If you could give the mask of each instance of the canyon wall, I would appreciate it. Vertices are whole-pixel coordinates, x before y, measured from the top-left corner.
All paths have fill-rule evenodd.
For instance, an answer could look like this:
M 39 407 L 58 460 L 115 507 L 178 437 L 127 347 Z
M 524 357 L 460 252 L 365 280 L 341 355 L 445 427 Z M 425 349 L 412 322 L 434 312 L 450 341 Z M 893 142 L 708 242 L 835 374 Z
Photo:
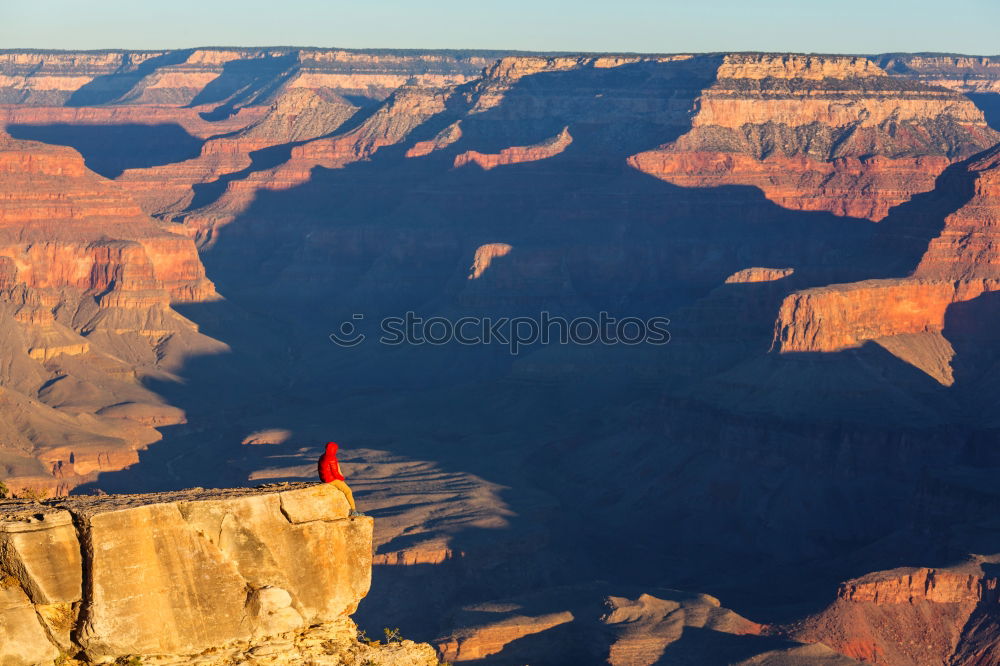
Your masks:
M 778 205 L 796 210 L 821 211 L 879 222 L 891 208 L 933 188 L 936 177 L 953 161 L 970 156 L 997 143 L 1000 136 L 988 127 L 981 111 L 960 94 L 892 78 L 867 58 L 782 55 L 728 55 L 719 69 L 716 82 L 705 90 L 693 115 L 691 131 L 661 149 L 636 154 L 629 163 L 641 170 L 684 187 L 755 186 Z
M 972 665 L 992 648 L 988 561 L 973 572 L 929 565 L 975 552 L 998 553 L 986 518 L 950 484 L 932 500 L 912 500 L 939 470 L 996 469 L 991 295 L 996 292 L 997 130 L 985 101 L 996 92 L 995 58 L 939 56 L 825 56 L 792 54 L 568 55 L 421 53 L 299 49 L 197 49 L 154 53 L 4 53 L 0 59 L 0 117 L 8 126 L 0 166 L 0 268 L 3 410 L 0 475 L 13 490 L 44 488 L 60 494 L 90 481 L 112 491 L 314 475 L 312 444 L 332 436 L 369 449 L 347 469 L 361 500 L 382 513 L 371 616 L 418 629 L 451 658 L 530 660 L 534 655 L 630 663 L 715 656 L 727 663 L 922 663 L 920 653 Z M 332 348 L 326 335 L 355 313 L 396 315 L 409 309 L 428 315 L 670 315 L 672 340 L 665 346 L 537 345 L 517 356 L 481 347 Z M 143 649 L 179 655 L 236 632 L 231 654 L 267 657 L 260 626 L 291 627 L 276 654 L 323 644 L 295 622 L 325 621 L 298 580 L 254 579 L 235 563 L 207 586 L 225 607 L 218 627 L 135 635 Z M 205 558 L 258 537 L 240 527 L 249 515 L 279 521 L 256 497 L 173 501 L 88 514 L 85 502 L 59 520 L 79 540 L 82 519 L 109 541 L 154 520 Z M 125 649 L 109 638 L 125 599 L 75 617 L 62 644 L 50 616 L 91 602 L 80 592 L 44 597 L 42 580 L 15 572 L 26 635 L 109 658 Z M 818 607 L 847 579 L 832 608 L 791 625 L 765 621 L 758 609 Z M 203 602 L 187 573 L 168 603 L 188 610 Z M 580 590 L 578 584 L 600 576 L 642 585 Z M 950 506 L 947 536 L 919 520 Z M 163 426 L 185 422 L 160 446 L 138 457 Z M 378 449 L 425 465 L 379 465 Z M 853 580 L 862 573 L 901 564 L 926 567 Z M 208 338 L 174 309 L 182 305 L 219 340 Z
M 965 93 L 1000 93 L 1000 56 L 977 56 L 954 54 L 897 54 L 882 54 L 873 58 L 884 70 L 893 75 L 919 81 L 926 84 L 943 87 Z
M 822 640 L 841 653 L 868 663 L 928 665 L 947 664 L 994 664 L 1000 649 L 1000 605 L 997 592 L 996 558 L 980 558 L 956 566 L 942 569 L 910 568 L 875 573 L 843 583 L 838 590 L 836 601 L 826 609 L 791 628 L 792 634 L 802 640 Z M 900 636 L 914 637 L 907 641 L 899 641 Z
M 993 147 L 956 166 L 955 177 L 938 188 L 945 193 L 956 180 L 962 184 L 957 207 L 943 218 L 937 235 L 931 238 L 910 275 L 904 278 L 866 281 L 814 288 L 789 295 L 781 305 L 775 326 L 775 347 L 783 352 L 836 351 L 860 346 L 866 342 L 919 333 L 941 334 L 945 330 L 947 313 L 953 304 L 968 301 L 1000 287 L 1000 274 L 997 270 L 996 239 L 1000 201 L 1000 149 Z M 926 214 L 917 209 L 906 212 L 910 218 Z
M 489 52 L 453 52 L 357 51 L 332 49 L 260 48 L 202 48 L 173 51 L 103 51 L 81 52 L 54 51 L 0 52 L 0 103 L 45 106 L 151 105 L 180 106 L 220 105 L 227 102 L 234 107 L 265 103 L 279 89 L 320 89 L 377 99 L 383 98 L 398 87 L 409 82 L 427 86 L 453 85 L 474 77 L 496 57 Z
M 368 591 L 371 578 L 372 518 L 349 518 L 345 496 L 332 486 L 299 484 L 249 490 L 195 490 L 149 495 L 85 497 L 44 502 L 6 500 L 0 504 L 0 593 L 5 601 L 0 612 L 0 661 L 5 664 L 31 666 L 56 662 L 113 663 L 132 656 L 153 664 L 297 663 L 334 664 L 437 664 L 433 649 L 407 641 L 376 647 L 358 641 L 351 615 Z
M 196 325 L 172 310 L 172 304 L 210 301 L 219 298 L 190 239 L 152 221 L 120 187 L 85 168 L 81 155 L 69 148 L 15 140 L 0 133 L 0 264 L 3 274 L 0 305 L 4 334 L 2 384 L 5 397 L 5 436 L 0 448 L 4 480 L 11 491 L 31 489 L 62 494 L 102 472 L 137 463 L 138 451 L 161 437 L 154 427 L 184 422 L 183 411 L 171 406 L 143 385 L 143 379 L 170 377 L 188 354 L 223 352 L 225 345 L 199 333 Z

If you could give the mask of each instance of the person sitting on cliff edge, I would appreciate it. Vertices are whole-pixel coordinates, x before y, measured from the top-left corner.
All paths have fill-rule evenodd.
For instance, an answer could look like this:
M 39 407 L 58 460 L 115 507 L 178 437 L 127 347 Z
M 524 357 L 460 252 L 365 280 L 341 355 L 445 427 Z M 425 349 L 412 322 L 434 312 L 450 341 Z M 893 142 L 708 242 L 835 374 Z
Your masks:
M 318 465 L 319 476 L 323 482 L 331 484 L 338 489 L 343 492 L 350 506 L 349 518 L 364 515 L 357 511 L 353 494 L 341 471 L 337 457 L 338 444 L 331 441 L 327 443 L 325 452 L 319 460 Z

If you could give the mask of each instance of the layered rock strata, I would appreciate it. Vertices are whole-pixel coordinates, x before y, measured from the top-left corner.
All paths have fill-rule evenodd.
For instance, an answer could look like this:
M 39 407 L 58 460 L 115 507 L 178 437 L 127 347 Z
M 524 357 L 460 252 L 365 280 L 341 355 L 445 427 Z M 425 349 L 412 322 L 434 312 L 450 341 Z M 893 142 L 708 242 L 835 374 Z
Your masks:
M 822 612 L 791 627 L 791 634 L 801 640 L 820 640 L 846 655 L 872 664 L 911 664 L 917 666 L 946 663 L 953 664 L 992 664 L 1000 647 L 1000 602 L 996 564 L 992 559 L 976 558 L 961 565 L 943 569 L 907 568 L 875 573 L 843 583 L 838 589 L 836 601 Z
M 90 52 L 38 51 L 0 53 L 0 103 L 43 106 L 150 105 L 194 106 L 211 103 L 238 106 L 266 103 L 277 89 L 330 89 L 339 93 L 381 99 L 406 82 L 429 86 L 459 84 L 475 76 L 496 57 L 488 52 L 465 54 L 444 52 L 432 53 L 354 51 L 338 49 L 254 48 L 207 48 L 172 51 L 94 51 Z
M 302 142 L 332 133 L 358 111 L 358 107 L 338 95 L 320 94 L 309 89 L 294 89 L 279 96 L 260 117 L 232 132 L 210 139 L 203 144 L 199 157 L 158 167 L 127 169 L 117 180 L 140 204 L 147 213 L 163 216 L 180 213 L 192 205 L 198 206 L 196 187 L 216 183 L 224 188 L 224 177 L 245 170 L 249 172 L 255 164 L 255 153 L 266 161 L 265 149 L 297 142 Z
M 717 74 L 717 80 L 704 91 L 692 118 L 692 129 L 673 143 L 631 157 L 633 167 L 685 188 L 742 185 L 757 187 L 772 201 L 791 210 L 820 211 L 878 221 L 894 206 L 909 200 L 913 195 L 933 189 L 936 177 L 952 162 L 970 156 L 1000 141 L 973 103 L 956 92 L 893 78 L 866 57 L 751 55 L 727 55 Z
M 0 449 L 0 476 L 13 492 L 26 488 L 61 493 L 96 476 L 99 471 L 119 469 L 138 461 L 137 451 L 161 437 L 152 427 L 182 422 L 184 414 L 141 385 L 142 377 L 167 377 L 188 353 L 223 351 L 225 346 L 199 333 L 197 326 L 171 309 L 173 303 L 202 302 L 218 298 L 191 240 L 151 221 L 119 186 L 85 169 L 81 156 L 71 149 L 15 140 L 0 134 L 0 313 L 5 341 L 0 381 L 5 398 L 5 437 Z
M 1000 148 L 992 148 L 962 165 L 962 176 L 972 183 L 969 199 L 945 217 L 939 234 L 930 240 L 911 276 L 904 278 L 875 280 L 827 286 L 793 293 L 784 300 L 778 313 L 775 331 L 775 348 L 783 352 L 836 351 L 857 347 L 867 342 L 914 334 L 940 335 L 945 330 L 949 309 L 953 304 L 971 300 L 1000 287 L 997 229 L 1000 224 Z
M 1000 56 L 977 56 L 942 54 L 884 54 L 873 58 L 889 75 L 915 80 L 928 85 L 939 86 L 966 93 L 1000 94 Z
M 572 142 L 572 138 L 566 126 L 559 134 L 545 141 L 529 146 L 514 146 L 505 148 L 496 154 L 485 154 L 474 150 L 461 153 L 455 157 L 454 164 L 456 168 L 470 164 L 475 164 L 484 170 L 489 170 L 499 166 L 531 162 L 550 158 L 563 152 Z

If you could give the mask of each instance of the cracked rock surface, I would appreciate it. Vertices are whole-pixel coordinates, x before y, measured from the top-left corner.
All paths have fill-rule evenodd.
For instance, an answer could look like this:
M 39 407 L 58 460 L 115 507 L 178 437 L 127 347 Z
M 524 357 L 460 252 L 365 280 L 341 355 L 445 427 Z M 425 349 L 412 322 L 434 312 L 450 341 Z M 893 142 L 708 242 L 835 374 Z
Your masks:
M 139 654 L 152 663 L 223 663 L 240 655 L 251 663 L 298 663 L 312 647 L 323 663 L 351 663 L 370 646 L 358 644 L 351 615 L 370 588 L 373 520 L 366 516 L 348 519 L 348 504 L 340 491 L 322 484 L 284 484 L 253 489 L 211 490 L 195 489 L 168 493 L 66 498 L 44 501 L 0 500 L 0 664 L 14 666 L 51 663 L 62 655 L 99 663 Z M 391 652 L 404 659 L 365 656 L 378 663 L 434 663 L 430 646 L 395 644 Z

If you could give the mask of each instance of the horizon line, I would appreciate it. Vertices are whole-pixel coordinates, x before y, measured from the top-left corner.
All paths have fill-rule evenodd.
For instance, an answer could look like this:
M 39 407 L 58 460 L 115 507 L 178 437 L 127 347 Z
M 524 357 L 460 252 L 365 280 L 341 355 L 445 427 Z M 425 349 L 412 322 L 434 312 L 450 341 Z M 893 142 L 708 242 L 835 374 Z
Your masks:
M 236 45 L 204 45 L 189 47 L 142 48 L 129 48 L 115 47 L 79 49 L 75 48 L 18 47 L 0 49 L 0 54 L 23 53 L 153 53 L 187 51 L 238 50 L 277 50 L 367 52 L 383 52 L 417 54 L 434 53 L 461 54 L 501 54 L 556 57 L 563 56 L 648 56 L 769 54 L 782 55 L 830 56 L 850 56 L 859 57 L 901 55 L 942 56 L 985 58 L 1000 58 L 1000 54 L 965 53 L 942 51 L 831 52 L 812 52 L 788 50 L 749 50 L 679 51 L 673 52 L 558 50 L 553 51 L 497 48 L 430 48 L 364 47 L 273 45 L 240 46 Z

